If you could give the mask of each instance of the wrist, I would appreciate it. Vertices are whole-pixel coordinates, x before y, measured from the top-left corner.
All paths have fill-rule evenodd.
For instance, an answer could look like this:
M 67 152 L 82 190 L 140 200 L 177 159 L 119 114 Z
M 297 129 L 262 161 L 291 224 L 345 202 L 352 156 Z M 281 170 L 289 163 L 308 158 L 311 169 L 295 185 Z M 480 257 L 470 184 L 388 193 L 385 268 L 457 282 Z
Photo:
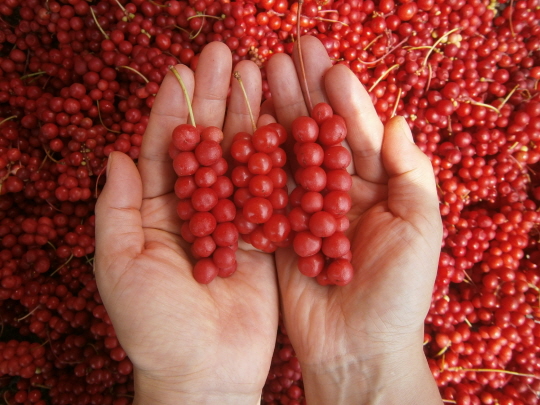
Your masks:
M 354 356 L 343 358 L 323 366 L 307 365 L 301 364 L 304 387 L 307 402 L 311 405 L 328 404 L 339 405 L 343 404 L 352 405 L 414 405 L 418 404 L 431 405 L 441 405 L 442 401 L 434 379 L 429 368 L 421 345 L 416 344 L 392 353 L 380 354 L 361 358 Z
M 220 389 L 214 389 L 213 385 L 211 381 L 201 381 L 195 377 L 192 379 L 184 377 L 179 381 L 172 377 L 167 380 L 147 376 L 134 370 L 134 382 L 135 394 L 133 405 L 176 405 L 180 404 L 209 405 L 213 404 L 226 405 L 240 404 L 245 405 L 260 405 L 261 391 L 255 392 L 236 392 L 233 390 L 227 392 Z

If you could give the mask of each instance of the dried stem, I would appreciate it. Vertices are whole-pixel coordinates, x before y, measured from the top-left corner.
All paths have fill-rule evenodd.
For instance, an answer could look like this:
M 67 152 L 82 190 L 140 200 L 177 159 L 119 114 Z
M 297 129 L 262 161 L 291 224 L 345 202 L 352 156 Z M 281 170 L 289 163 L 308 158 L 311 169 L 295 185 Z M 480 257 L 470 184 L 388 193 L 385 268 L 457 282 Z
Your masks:
M 298 46 L 297 46 L 300 65 L 305 96 L 307 104 L 308 112 L 310 115 L 313 108 L 311 97 L 309 91 L 304 63 L 302 51 L 301 40 L 301 23 L 300 25 L 301 17 L 301 12 L 304 0 L 299 0 L 298 5 L 297 26 L 297 30 Z
M 453 33 L 453 32 L 457 31 L 461 29 L 462 28 L 458 27 L 451 30 L 444 34 L 436 41 L 428 52 L 423 62 L 423 66 L 425 66 L 427 63 L 428 59 L 430 55 L 438 44 L 446 37 Z
M 99 23 L 95 14 L 92 8 L 93 7 L 90 7 L 90 11 L 95 22 L 98 28 L 102 34 L 105 38 L 105 39 L 109 39 L 109 37 L 104 31 Z
M 391 71 L 399 67 L 400 66 L 399 64 L 395 64 L 386 70 L 375 82 L 370 88 L 368 91 L 371 92 Z
M 391 116 L 392 119 L 396 114 L 398 105 L 399 105 L 400 98 L 401 96 L 402 90 L 400 87 L 398 90 L 398 94 L 395 101 L 393 110 Z
M 243 93 L 246 103 L 248 111 L 250 116 L 253 132 L 255 132 L 257 128 L 256 124 L 251 107 L 247 93 L 239 72 L 236 70 L 233 74 L 234 77 L 238 82 Z
M 173 74 L 174 74 L 180 85 L 184 94 L 184 95 L 188 109 L 191 125 L 195 127 L 196 125 L 190 98 L 186 88 L 182 79 L 180 75 L 177 70 L 173 66 L 169 66 L 169 68 Z
M 145 83 L 149 83 L 149 81 L 142 73 L 135 69 L 129 66 L 123 65 L 122 66 L 118 66 L 118 68 L 122 68 L 127 69 L 139 75 L 145 82 Z

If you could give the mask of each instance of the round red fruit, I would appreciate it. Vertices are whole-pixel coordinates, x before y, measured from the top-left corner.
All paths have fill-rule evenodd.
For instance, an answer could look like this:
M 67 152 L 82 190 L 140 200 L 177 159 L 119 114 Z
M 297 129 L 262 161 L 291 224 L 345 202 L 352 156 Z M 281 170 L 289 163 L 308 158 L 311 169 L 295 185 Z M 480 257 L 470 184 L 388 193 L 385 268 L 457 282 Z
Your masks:
M 347 129 L 345 121 L 342 117 L 337 115 L 334 115 L 322 123 L 319 134 L 319 141 L 322 145 L 329 146 L 337 145 L 338 144 L 345 140 L 347 133 Z

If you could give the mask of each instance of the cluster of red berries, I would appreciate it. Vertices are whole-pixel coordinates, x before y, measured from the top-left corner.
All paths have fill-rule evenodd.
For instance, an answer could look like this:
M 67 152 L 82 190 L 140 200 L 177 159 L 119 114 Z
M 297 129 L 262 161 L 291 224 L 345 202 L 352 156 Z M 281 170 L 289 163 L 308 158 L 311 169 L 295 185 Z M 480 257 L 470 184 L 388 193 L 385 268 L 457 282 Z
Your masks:
M 235 163 L 231 176 L 233 183 L 237 188 L 234 194 L 234 202 L 238 211 L 235 219 L 235 223 L 243 239 L 257 248 L 270 253 L 275 251 L 278 246 L 286 246 L 289 242 L 290 224 L 285 214 L 288 202 L 287 183 L 287 175 L 284 169 L 287 159 L 284 149 L 280 146 L 286 142 L 287 134 L 284 127 L 276 123 L 272 123 L 254 130 L 253 135 L 243 132 L 236 134 L 231 145 L 231 155 Z
M 193 276 L 200 283 L 207 284 L 217 277 L 230 277 L 236 270 L 237 265 L 235 253 L 238 246 L 238 230 L 232 221 L 235 219 L 236 209 L 230 199 L 233 192 L 233 184 L 226 175 L 228 168 L 227 161 L 223 158 L 220 144 L 223 139 L 223 133 L 219 128 L 211 127 L 201 128 L 183 123 L 173 130 L 171 146 L 169 150 L 175 172 L 179 177 L 175 184 L 175 193 L 180 199 L 177 208 L 178 215 L 184 222 L 181 229 L 181 235 L 186 242 L 191 243 L 191 252 L 197 260 L 193 270 Z
M 305 275 L 317 278 L 317 282 L 322 285 L 347 285 L 353 278 L 353 269 L 351 263 L 350 241 L 344 232 L 350 227 L 347 215 L 351 208 L 352 201 L 348 192 L 352 186 L 352 176 L 346 171 L 351 161 L 351 154 L 342 144 L 348 133 L 344 119 L 338 115 L 333 114 L 332 108 L 327 103 L 320 103 L 313 107 L 310 117 L 299 117 L 292 122 L 292 134 L 295 140 L 294 150 L 299 166 L 294 175 L 297 186 L 291 193 L 291 203 L 292 209 L 289 215 L 292 229 L 297 232 L 293 242 L 293 248 L 299 257 L 298 264 L 299 270 Z

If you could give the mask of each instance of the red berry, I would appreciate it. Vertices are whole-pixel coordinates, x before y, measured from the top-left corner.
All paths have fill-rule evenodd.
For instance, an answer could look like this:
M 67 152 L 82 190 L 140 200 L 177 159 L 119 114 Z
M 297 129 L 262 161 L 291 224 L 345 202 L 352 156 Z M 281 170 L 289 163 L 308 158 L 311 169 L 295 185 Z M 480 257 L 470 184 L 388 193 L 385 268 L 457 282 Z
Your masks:
M 298 232 L 293 241 L 293 246 L 294 250 L 298 256 L 303 257 L 311 256 L 319 252 L 321 248 L 322 243 L 322 239 L 314 235 L 308 231 Z
M 219 270 L 211 258 L 205 258 L 198 261 L 195 265 L 193 269 L 193 276 L 196 281 L 202 284 L 207 284 L 211 282 L 218 274 Z
M 354 274 L 354 270 L 351 263 L 347 260 L 343 259 L 336 259 L 330 263 L 327 269 L 327 274 L 328 280 L 334 284 L 339 286 L 343 286 L 349 283 L 352 279 Z
M 181 124 L 173 129 L 172 139 L 172 143 L 178 150 L 183 151 L 190 151 L 194 150 L 200 141 L 200 134 L 199 130 L 191 125 L 185 124 Z
M 333 115 L 333 116 L 324 121 L 321 126 L 319 136 L 319 141 L 322 145 L 329 146 L 336 145 L 342 142 L 346 137 L 347 133 L 347 129 L 345 121 L 342 117 L 337 115 Z

